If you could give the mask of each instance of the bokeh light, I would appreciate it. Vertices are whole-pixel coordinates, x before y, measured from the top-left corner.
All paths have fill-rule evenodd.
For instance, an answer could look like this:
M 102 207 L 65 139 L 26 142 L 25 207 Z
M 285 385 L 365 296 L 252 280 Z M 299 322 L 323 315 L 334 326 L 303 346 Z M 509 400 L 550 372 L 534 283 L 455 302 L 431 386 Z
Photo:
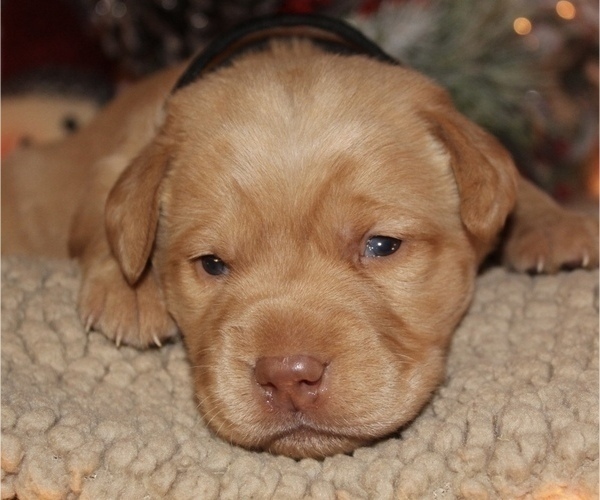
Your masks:
M 519 17 L 514 20 L 513 27 L 515 32 L 520 35 L 526 35 L 530 33 L 532 29 L 532 24 L 530 20 L 524 17 Z

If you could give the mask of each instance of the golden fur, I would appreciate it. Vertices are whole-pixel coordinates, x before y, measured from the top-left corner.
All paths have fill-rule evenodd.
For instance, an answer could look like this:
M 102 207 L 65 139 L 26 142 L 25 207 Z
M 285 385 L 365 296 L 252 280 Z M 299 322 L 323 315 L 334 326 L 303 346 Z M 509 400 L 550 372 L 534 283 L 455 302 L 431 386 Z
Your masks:
M 138 347 L 163 340 L 181 330 L 193 367 L 199 404 L 209 426 L 224 439 L 251 448 L 298 457 L 319 457 L 352 449 L 393 432 L 415 417 L 443 377 L 445 351 L 453 330 L 469 305 L 478 266 L 493 247 L 511 211 L 515 215 L 504 256 L 506 264 L 520 270 L 556 271 L 562 264 L 597 266 L 597 222 L 564 211 L 518 175 L 509 156 L 496 140 L 455 111 L 446 93 L 415 71 L 358 57 L 328 55 L 304 42 L 274 44 L 264 52 L 247 56 L 169 96 L 182 67 L 169 70 L 137 85 L 116 99 L 92 125 L 60 145 L 16 155 L 3 167 L 2 204 L 3 251 L 67 256 L 67 243 L 83 267 L 79 311 L 88 328 L 100 329 L 109 337 Z M 308 403 L 273 402 L 270 384 L 262 384 L 256 374 L 258 359 L 314 359 L 324 370 Z M 402 240 L 399 250 L 386 257 L 365 256 L 366 240 L 379 234 Z M 227 273 L 212 276 L 203 269 L 200 256 L 217 255 L 227 266 Z

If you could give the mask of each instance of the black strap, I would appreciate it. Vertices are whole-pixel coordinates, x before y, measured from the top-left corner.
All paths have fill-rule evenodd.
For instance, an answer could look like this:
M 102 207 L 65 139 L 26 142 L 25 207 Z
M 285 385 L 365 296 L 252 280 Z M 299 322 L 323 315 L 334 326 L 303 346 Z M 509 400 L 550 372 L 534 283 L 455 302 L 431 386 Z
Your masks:
M 277 15 L 252 20 L 210 43 L 204 50 L 193 59 L 185 72 L 180 78 L 172 91 L 174 92 L 195 81 L 203 75 L 229 64 L 237 57 L 247 52 L 259 50 L 275 38 L 304 38 L 330 52 L 348 55 L 364 55 L 389 64 L 400 65 L 398 61 L 386 53 L 357 30 L 343 21 L 316 15 Z

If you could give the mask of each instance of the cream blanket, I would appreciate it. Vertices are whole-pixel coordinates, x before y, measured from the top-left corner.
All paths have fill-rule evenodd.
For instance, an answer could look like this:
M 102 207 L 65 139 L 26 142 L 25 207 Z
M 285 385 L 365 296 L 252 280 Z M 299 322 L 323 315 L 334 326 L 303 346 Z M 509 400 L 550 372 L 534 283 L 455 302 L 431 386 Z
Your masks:
M 207 430 L 196 409 L 189 368 L 181 341 L 142 352 L 124 346 L 119 349 L 99 333 L 85 334 L 74 309 L 79 273 L 72 263 L 41 260 L 5 259 L 2 266 L 2 498 L 37 499 L 177 499 L 314 499 L 595 498 L 598 494 L 598 272 L 577 271 L 552 277 L 530 277 L 492 268 L 479 278 L 473 306 L 456 333 L 449 358 L 447 380 L 419 417 L 396 437 L 356 451 L 352 456 L 336 456 L 320 461 L 310 459 L 299 461 L 244 450 L 217 439 Z

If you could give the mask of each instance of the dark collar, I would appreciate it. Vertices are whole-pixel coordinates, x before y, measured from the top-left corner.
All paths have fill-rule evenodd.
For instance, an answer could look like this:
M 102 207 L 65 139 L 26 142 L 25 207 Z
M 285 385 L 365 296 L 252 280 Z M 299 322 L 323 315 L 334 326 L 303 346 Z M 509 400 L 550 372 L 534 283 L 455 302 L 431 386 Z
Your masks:
M 209 44 L 202 52 L 193 59 L 185 72 L 180 78 L 174 88 L 173 93 L 207 74 L 229 64 L 238 57 L 248 52 L 263 49 L 272 39 L 299 38 L 306 39 L 329 52 L 346 55 L 363 55 L 390 64 L 399 65 L 398 61 L 387 54 L 358 31 L 346 23 L 335 19 L 312 15 L 282 15 L 256 19 L 244 24 Z

